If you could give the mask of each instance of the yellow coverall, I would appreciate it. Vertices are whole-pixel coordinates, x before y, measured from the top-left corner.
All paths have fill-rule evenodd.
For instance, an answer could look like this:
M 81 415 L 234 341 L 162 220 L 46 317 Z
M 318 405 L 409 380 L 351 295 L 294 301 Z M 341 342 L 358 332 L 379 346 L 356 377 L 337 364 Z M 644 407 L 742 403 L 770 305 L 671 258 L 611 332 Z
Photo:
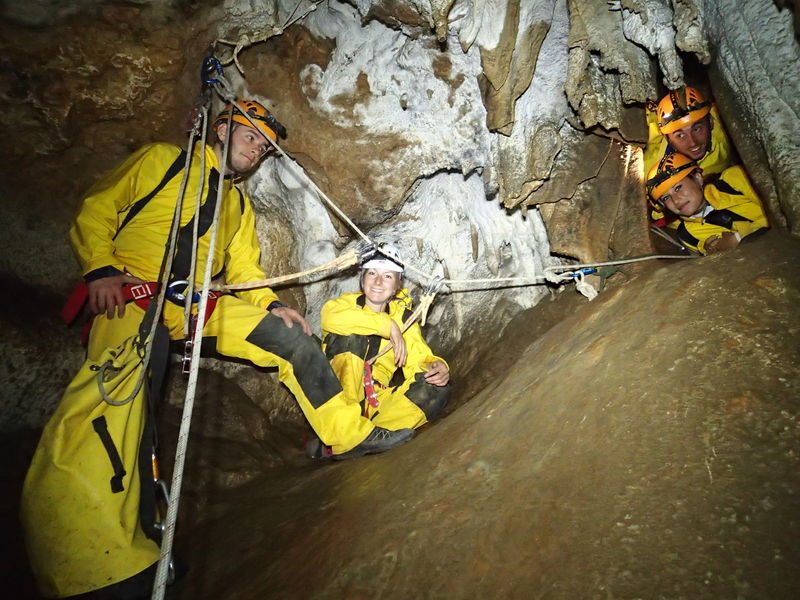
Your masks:
M 743 167 L 735 166 L 725 170 L 716 181 L 706 183 L 703 189 L 704 197 L 713 210 L 701 218 L 681 217 L 677 230 L 677 236 L 685 245 L 706 255 L 705 242 L 711 237 L 729 232 L 735 232 L 741 239 L 759 230 L 769 226 L 759 198 L 751 184 Z
M 131 302 L 121 318 L 98 315 L 91 330 L 86 363 L 73 381 L 44 430 L 24 483 L 21 514 L 29 557 L 41 592 L 46 597 L 69 596 L 112 585 L 143 571 L 159 559 L 158 545 L 143 533 L 139 520 L 139 462 L 137 455 L 146 417 L 144 393 L 140 391 L 133 401 L 121 407 L 107 405 L 99 396 L 95 372 L 103 361 L 120 353 L 118 347 L 137 333 L 144 312 Z M 375 427 L 361 415 L 357 404 L 347 400 L 315 337 L 303 335 L 300 324 L 288 329 L 281 319 L 264 310 L 278 298 L 271 289 L 263 288 L 222 296 L 204 328 L 204 338 L 214 338 L 217 353 L 247 360 L 264 367 L 278 367 L 279 379 L 292 391 L 311 426 L 336 455 L 358 445 Z M 95 184 L 86 198 L 69 235 L 86 280 L 125 271 L 146 281 L 157 281 L 183 173 L 173 178 L 119 231 L 120 225 L 136 202 L 154 190 L 181 151 L 171 144 L 152 144 L 141 149 Z M 253 212 L 249 199 L 226 177 L 212 271 L 235 283 L 264 279 Z M 211 146 L 198 147 L 193 157 L 181 217 L 182 232 L 194 218 L 198 186 L 203 184 L 201 225 L 196 282 L 200 286 L 209 246 L 209 227 L 220 178 L 218 160 Z M 97 415 L 105 416 L 111 440 L 121 454 L 125 469 L 121 492 L 109 490 L 109 455 L 91 425 Z M 183 339 L 183 307 L 166 302 L 162 320 L 172 339 Z M 200 153 L 205 152 L 205 173 L 200 178 Z M 174 270 L 173 275 L 179 280 L 187 275 Z M 179 244 L 178 256 L 188 250 Z
M 411 313 L 407 290 L 402 290 L 388 303 L 386 312 L 378 314 L 365 305 L 365 296 L 360 293 L 350 293 L 325 303 L 321 313 L 321 324 L 323 335 L 323 348 L 344 390 L 347 398 L 360 403 L 361 410 L 378 426 L 391 430 L 419 427 L 437 416 L 443 409 L 450 395 L 450 386 L 435 386 L 425 382 L 423 375 L 434 361 L 446 363 L 442 358 L 435 356 L 423 338 L 419 323 L 414 323 L 403 335 L 407 351 L 407 361 L 401 369 L 395 366 L 393 349 L 389 351 L 372 363 L 372 377 L 375 383 L 378 405 L 374 408 L 365 401 L 364 362 L 375 356 L 389 344 L 391 322 L 395 322 L 400 328 Z
M 716 105 L 712 105 L 710 112 L 712 127 L 710 149 L 697 164 L 703 171 L 704 176 L 719 174 L 732 165 L 732 144 L 722 124 Z M 644 174 L 646 179 L 653 166 L 657 164 L 666 153 L 675 151 L 670 147 L 666 136 L 659 131 L 656 112 L 648 110 L 646 114 L 648 126 L 648 141 L 644 151 Z M 665 216 L 659 205 L 651 203 L 651 219 L 657 221 Z

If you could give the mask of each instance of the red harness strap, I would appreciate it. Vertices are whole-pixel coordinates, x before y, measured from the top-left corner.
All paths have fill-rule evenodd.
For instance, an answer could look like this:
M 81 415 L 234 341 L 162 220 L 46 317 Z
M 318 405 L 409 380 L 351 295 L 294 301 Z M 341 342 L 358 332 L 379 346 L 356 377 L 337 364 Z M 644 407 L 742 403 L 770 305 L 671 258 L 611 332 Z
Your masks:
M 189 335 L 184 344 L 184 353 L 181 361 L 183 374 L 189 374 L 191 366 L 191 359 L 194 341 L 194 337 L 197 324 L 197 316 L 192 314 L 189 330 Z M 223 294 L 215 291 L 209 291 L 203 323 L 204 326 L 208 321 L 216 307 L 218 300 Z
M 158 292 L 158 282 L 145 282 L 140 284 L 130 285 L 124 285 L 122 289 L 123 297 L 126 303 L 133 302 L 142 310 L 146 310 L 151 300 Z M 88 285 L 82 281 L 75 288 L 68 298 L 60 314 L 63 321 L 69 325 L 77 319 L 88 301 Z M 218 300 L 223 294 L 210 290 L 205 313 L 204 323 L 208 321 L 216 306 Z M 84 325 L 81 337 L 82 343 L 86 346 L 94 317 L 92 315 Z M 194 327 L 189 331 L 194 332 Z
M 363 416 L 369 418 L 369 407 L 376 408 L 379 404 L 375 387 L 375 383 L 373 379 L 371 366 L 369 362 L 365 360 L 363 378 L 366 402 L 364 406 Z

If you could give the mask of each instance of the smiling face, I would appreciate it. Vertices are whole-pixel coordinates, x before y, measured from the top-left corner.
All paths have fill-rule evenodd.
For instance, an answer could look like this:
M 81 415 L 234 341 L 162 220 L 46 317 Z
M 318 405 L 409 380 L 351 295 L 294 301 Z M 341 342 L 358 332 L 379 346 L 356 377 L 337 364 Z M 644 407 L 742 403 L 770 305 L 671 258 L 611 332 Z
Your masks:
M 385 308 L 386 304 L 396 293 L 400 286 L 400 274 L 395 271 L 387 270 L 376 268 L 368 268 L 363 271 L 361 277 L 361 287 L 366 299 L 365 304 L 370 308 L 376 312 L 382 312 Z
M 226 173 L 246 174 L 254 170 L 273 148 L 270 143 L 257 129 L 241 124 L 235 124 L 232 128 L 232 132 L 228 154 Z M 217 129 L 217 135 L 220 141 L 215 147 L 216 151 L 226 139 L 227 131 L 227 124 L 220 124 Z M 221 147 L 219 151 L 221 157 Z
M 706 202 L 703 192 L 703 186 L 702 173 L 698 170 L 694 170 L 693 172 L 676 183 L 665 192 L 658 200 L 662 205 L 672 212 L 680 216 L 689 217 L 696 214 L 705 206 Z
M 699 160 L 703 158 L 710 149 L 711 133 L 712 127 L 710 117 L 708 115 L 703 118 L 680 129 L 672 133 L 666 134 L 669 144 L 678 152 L 694 160 Z

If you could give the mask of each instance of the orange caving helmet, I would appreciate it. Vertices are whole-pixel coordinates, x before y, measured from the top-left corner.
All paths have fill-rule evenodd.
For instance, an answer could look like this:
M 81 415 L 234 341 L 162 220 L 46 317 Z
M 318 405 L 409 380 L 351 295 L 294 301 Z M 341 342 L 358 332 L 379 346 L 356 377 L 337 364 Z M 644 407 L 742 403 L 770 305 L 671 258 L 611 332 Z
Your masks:
M 671 91 L 660 100 L 656 108 L 657 122 L 660 132 L 666 135 L 698 121 L 710 113 L 711 101 L 706 101 L 700 91 L 692 87 L 682 87 Z
M 647 184 L 647 191 L 651 198 L 656 201 L 668 191 L 671 187 L 691 174 L 695 169 L 699 169 L 697 162 L 679 153 L 671 153 L 666 155 L 653 167 L 648 175 Z
M 243 100 L 236 103 L 236 109 L 233 114 L 232 121 L 246 126 L 253 127 L 253 123 L 246 117 L 242 113 L 242 108 L 255 123 L 259 131 L 264 135 L 273 141 L 277 141 L 278 137 L 282 139 L 286 139 L 286 130 L 268 110 L 263 105 L 256 101 L 252 100 Z M 213 126 L 215 130 L 221 123 L 226 123 L 233 105 L 228 103 L 216 119 Z

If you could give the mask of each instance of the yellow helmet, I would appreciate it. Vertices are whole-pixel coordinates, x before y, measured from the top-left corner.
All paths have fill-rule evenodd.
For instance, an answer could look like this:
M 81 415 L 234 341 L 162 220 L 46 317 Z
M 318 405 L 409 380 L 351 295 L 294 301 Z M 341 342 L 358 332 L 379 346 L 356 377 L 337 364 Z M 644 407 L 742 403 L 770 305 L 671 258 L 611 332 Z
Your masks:
M 278 137 L 286 139 L 286 130 L 268 110 L 263 105 L 256 101 L 252 100 L 245 100 L 235 103 L 235 111 L 232 118 L 232 121 L 246 126 L 253 127 L 253 123 L 241 113 L 246 112 L 253 120 L 262 134 L 268 137 L 273 141 L 277 141 Z M 229 102 L 217 117 L 213 125 L 214 131 L 221 124 L 226 122 L 233 107 Z
M 683 87 L 671 91 L 661 99 L 656 108 L 657 120 L 659 131 L 666 135 L 698 121 L 710 113 L 711 101 L 706 101 L 700 91 L 692 87 Z
M 657 201 L 662 196 L 674 185 L 688 176 L 695 170 L 699 168 L 697 162 L 679 153 L 671 153 L 665 155 L 650 171 L 646 184 L 648 193 L 652 199 Z

